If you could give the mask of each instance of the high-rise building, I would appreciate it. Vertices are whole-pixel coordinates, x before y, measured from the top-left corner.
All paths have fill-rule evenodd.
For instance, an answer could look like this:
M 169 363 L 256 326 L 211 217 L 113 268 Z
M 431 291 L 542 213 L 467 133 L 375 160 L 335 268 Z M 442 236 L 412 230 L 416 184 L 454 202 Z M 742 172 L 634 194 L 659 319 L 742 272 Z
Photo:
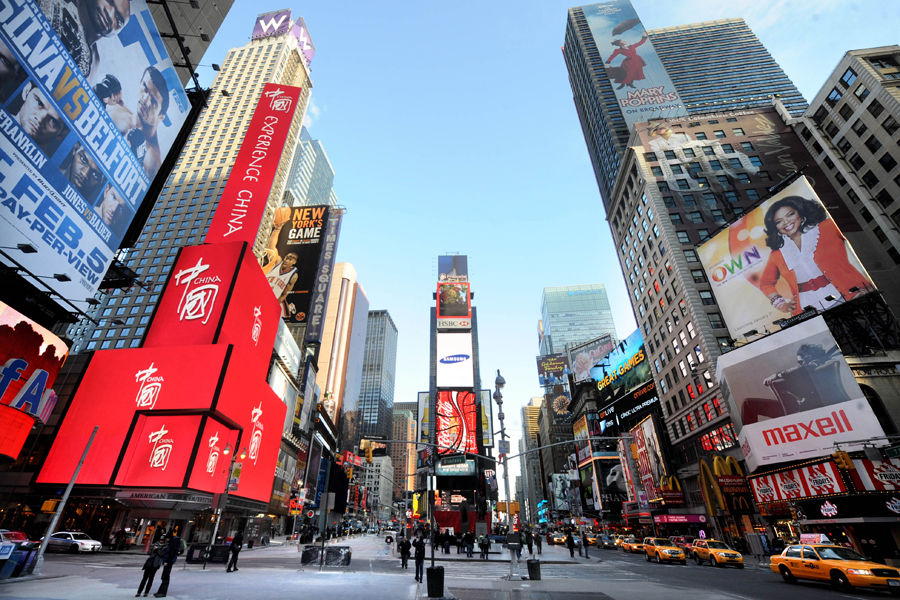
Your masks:
M 900 187 L 900 149 L 898 145 L 900 126 L 900 95 L 896 84 L 900 76 L 900 45 L 853 50 L 845 54 L 815 97 L 806 113 L 793 123 L 807 149 L 824 168 L 825 174 L 843 198 L 849 199 L 845 206 L 854 214 L 863 231 L 845 233 L 895 315 L 900 313 Z
M 363 464 L 359 471 L 363 475 L 359 479 L 368 491 L 368 506 L 377 519 L 389 519 L 392 511 L 392 492 L 395 469 L 390 456 L 380 456 L 374 458 L 372 464 Z
M 523 427 L 522 438 L 524 451 L 529 452 L 521 462 L 527 508 L 527 518 L 533 523 L 537 522 L 537 507 L 540 501 L 544 499 L 544 479 L 540 453 L 537 449 L 540 445 L 540 433 L 538 420 L 540 415 L 541 406 L 544 400 L 542 396 L 532 397 L 529 403 L 522 408 L 522 423 Z
M 292 206 L 307 205 L 324 205 L 337 206 L 337 197 L 333 189 L 333 185 L 335 173 L 331 163 L 320 140 L 312 139 L 307 127 L 302 127 L 300 138 L 290 170 L 284 198 L 285 204 Z
M 806 103 L 797 89 L 742 19 L 721 20 L 646 31 L 647 39 L 639 49 L 640 55 L 657 57 L 665 72 L 652 74 L 668 78 L 683 103 L 669 111 L 635 118 L 645 106 L 623 110 L 615 86 L 605 62 L 611 58 L 616 40 L 598 36 L 597 21 L 609 7 L 605 3 L 601 12 L 599 5 L 585 5 L 569 9 L 563 50 L 576 107 L 604 204 L 608 205 L 620 163 L 634 122 L 645 121 L 652 117 L 666 117 L 748 107 L 769 105 L 771 96 L 778 95 L 794 115 L 805 111 Z M 630 14 L 635 14 L 627 0 L 618 0 L 615 4 Z
M 603 283 L 554 287 L 544 287 L 542 296 L 541 317 L 540 355 L 545 355 L 564 352 L 568 346 L 573 346 L 601 336 L 608 333 L 615 337 L 615 326 L 607 295 L 606 289 Z
M 309 67 L 292 27 L 286 33 L 252 39 L 245 45 L 229 51 L 211 88 L 207 102 L 134 247 L 128 250 L 124 261 L 138 276 L 143 286 L 118 290 L 98 298 L 99 303 L 90 314 L 96 319 L 103 319 L 98 326 L 78 322 L 69 329 L 73 352 L 99 349 L 138 347 L 179 247 L 201 243 L 205 236 L 265 84 L 270 82 L 299 87 L 302 92 L 271 190 L 259 234 L 253 246 L 254 254 L 261 258 L 272 226 L 274 211 L 281 202 L 312 86 Z
M 337 263 L 332 276 L 330 292 L 324 320 L 322 342 L 319 350 L 316 383 L 322 391 L 322 401 L 324 412 L 335 428 L 333 432 L 336 438 L 340 430 L 342 440 L 358 440 L 358 407 L 369 305 L 365 292 L 358 282 L 355 268 L 350 263 Z M 353 450 L 352 444 L 342 443 L 342 449 Z
M 357 445 L 359 438 L 373 436 L 390 439 L 393 431 L 392 417 L 394 389 L 396 374 L 396 362 L 398 331 L 387 310 L 383 310 L 368 311 L 368 320 L 362 366 L 362 374 L 357 411 L 357 440 L 344 439 L 343 444 Z
M 400 500 L 404 499 L 408 492 L 415 489 L 416 454 L 416 447 L 414 443 L 395 443 L 388 446 L 394 467 L 394 477 L 393 500 Z M 401 442 L 416 442 L 416 403 L 395 403 L 393 413 L 393 435 L 391 439 Z M 408 405 L 407 409 L 399 408 L 403 404 Z

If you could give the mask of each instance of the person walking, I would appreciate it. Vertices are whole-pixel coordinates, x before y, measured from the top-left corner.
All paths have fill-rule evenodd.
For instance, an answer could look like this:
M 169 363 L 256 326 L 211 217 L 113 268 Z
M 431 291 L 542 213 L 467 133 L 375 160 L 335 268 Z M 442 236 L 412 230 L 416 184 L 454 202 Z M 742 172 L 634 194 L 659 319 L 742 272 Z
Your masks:
M 166 551 L 166 546 L 160 543 L 153 546 L 142 568 L 143 572 L 143 576 L 135 597 L 144 596 L 148 596 L 153 584 L 153 580 L 158 569 L 163 564 Z
M 412 544 L 414 548 L 415 574 L 415 580 L 420 583 L 422 582 L 424 569 L 425 551 L 425 542 L 420 533 L 416 540 Z
M 524 537 L 525 539 L 525 543 L 528 549 L 529 557 L 533 557 L 534 553 L 533 548 L 533 536 L 530 529 L 525 531 Z
M 534 543 L 536 544 L 537 554 L 541 556 L 542 550 L 542 536 L 539 532 L 538 534 L 534 535 Z
M 474 535 L 470 530 L 464 534 L 464 542 L 466 553 L 467 558 L 472 558 L 475 540 Z
M 398 550 L 400 555 L 401 561 L 401 569 L 408 569 L 408 560 L 410 556 L 411 550 L 411 544 L 406 537 L 401 537 L 398 543 Z
M 243 532 L 239 530 L 232 540 L 230 548 L 230 559 L 227 566 L 226 572 L 230 572 L 239 570 L 237 566 L 238 556 L 242 548 L 243 542 Z
M 571 531 L 569 531 L 565 539 L 565 545 L 569 550 L 571 558 L 574 558 L 575 541 Z
M 165 557 L 160 586 L 153 597 L 166 597 L 169 585 L 172 568 L 182 550 L 182 540 L 173 529 L 167 534 L 165 545 Z

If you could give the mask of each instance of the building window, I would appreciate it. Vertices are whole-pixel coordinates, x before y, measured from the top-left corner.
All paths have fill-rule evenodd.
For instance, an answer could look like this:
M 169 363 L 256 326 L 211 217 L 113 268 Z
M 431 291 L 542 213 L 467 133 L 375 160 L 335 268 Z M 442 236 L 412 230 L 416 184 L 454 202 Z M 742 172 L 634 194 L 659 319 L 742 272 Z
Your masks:
M 654 165 L 655 166 L 651 166 L 651 172 L 654 176 L 658 177 L 662 177 L 663 176 L 663 172 L 661 168 L 661 167 Z
M 720 313 L 716 312 L 712 312 L 707 315 L 712 328 L 725 328 L 724 322 Z
M 690 238 L 687 232 L 685 231 L 677 231 L 676 233 L 678 241 L 681 243 L 685 244 L 689 244 L 690 242 Z
M 883 112 L 884 108 L 882 104 L 876 99 L 873 99 L 867 107 L 868 112 L 874 117 L 878 117 Z
M 853 113 L 853 108 L 848 104 L 843 104 L 838 111 L 838 113 L 845 121 L 849 119 Z M 827 125 L 835 128 L 832 122 Z M 828 134 L 832 135 L 833 138 L 833 134 Z
M 861 101 L 865 99 L 870 93 L 868 89 L 864 85 L 860 84 L 854 92 L 854 95 Z
M 645 153 L 644 152 L 644 157 L 645 161 L 649 162 L 658 160 L 654 152 L 649 152 Z
M 841 151 L 842 154 L 846 154 L 851 147 L 851 143 L 845 138 L 843 138 L 836 143 L 837 148 Z
M 687 262 L 690 263 L 695 263 L 699 262 L 698 256 L 695 250 L 691 249 L 683 249 L 683 253 Z
M 701 300 L 702 304 L 707 305 L 715 305 L 715 301 L 713 297 L 712 292 L 707 290 L 700 290 L 699 293 Z
M 879 181 L 877 176 L 873 174 L 872 170 L 868 170 L 862 177 L 862 179 L 866 186 L 871 189 L 878 185 Z
M 866 125 L 862 121 L 858 119 L 859 120 L 855 121 L 851 128 L 858 136 L 862 136 L 867 130 Z
M 879 159 L 879 162 L 885 170 L 885 171 L 889 173 L 897 166 L 897 162 L 888 151 Z
M 855 169 L 858 170 L 862 168 L 865 164 L 865 162 L 859 155 L 854 153 L 848 160 L 849 164 Z
M 880 149 L 882 145 L 880 141 L 872 134 L 865 142 L 866 147 L 874 154 L 876 152 Z
M 848 89 L 857 79 L 857 74 L 849 67 L 842 76 L 841 80 Z
M 703 132 L 696 132 L 694 137 L 698 140 L 705 140 L 707 139 L 707 135 Z
M 687 214 L 688 220 L 694 223 L 702 224 L 704 221 L 702 214 L 698 211 L 694 211 Z
M 829 105 L 833 107 L 836 103 L 840 101 L 842 97 L 842 93 L 836 88 L 833 88 L 831 92 L 827 95 L 826 101 Z
M 706 229 L 698 229 L 697 231 L 699 238 L 701 242 L 706 240 L 709 239 L 710 235 L 708 230 Z
M 900 126 L 893 116 L 889 116 L 882 124 L 882 127 L 889 133 L 887 134 L 893 135 L 897 131 Z
M 733 135 L 736 136 L 744 136 L 745 134 L 744 130 L 741 128 L 737 127 L 733 129 Z
M 717 138 L 722 138 L 726 137 L 725 132 L 722 130 L 714 130 L 714 136 Z
M 676 225 L 679 225 L 683 223 L 683 220 L 680 214 L 675 213 L 671 213 L 669 216 L 672 223 Z

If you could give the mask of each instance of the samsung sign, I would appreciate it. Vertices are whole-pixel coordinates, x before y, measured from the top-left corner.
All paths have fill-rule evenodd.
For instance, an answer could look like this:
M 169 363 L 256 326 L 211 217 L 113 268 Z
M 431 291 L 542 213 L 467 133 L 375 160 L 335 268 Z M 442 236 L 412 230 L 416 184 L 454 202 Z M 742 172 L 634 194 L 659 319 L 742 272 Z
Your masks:
M 437 345 L 436 384 L 438 388 L 472 388 L 474 384 L 474 370 L 472 357 L 473 353 L 471 333 L 437 333 Z

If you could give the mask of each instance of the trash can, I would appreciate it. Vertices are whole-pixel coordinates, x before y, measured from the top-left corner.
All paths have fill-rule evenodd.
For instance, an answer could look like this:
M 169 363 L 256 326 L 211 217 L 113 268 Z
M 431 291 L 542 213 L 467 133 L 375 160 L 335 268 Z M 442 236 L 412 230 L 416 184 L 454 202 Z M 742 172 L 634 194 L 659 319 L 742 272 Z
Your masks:
M 527 562 L 528 575 L 530 580 L 541 580 L 541 573 L 540 560 L 536 559 L 528 559 Z
M 441 565 L 436 567 L 430 567 L 426 568 L 427 594 L 428 598 L 438 598 L 443 597 L 444 583 L 444 569 Z

